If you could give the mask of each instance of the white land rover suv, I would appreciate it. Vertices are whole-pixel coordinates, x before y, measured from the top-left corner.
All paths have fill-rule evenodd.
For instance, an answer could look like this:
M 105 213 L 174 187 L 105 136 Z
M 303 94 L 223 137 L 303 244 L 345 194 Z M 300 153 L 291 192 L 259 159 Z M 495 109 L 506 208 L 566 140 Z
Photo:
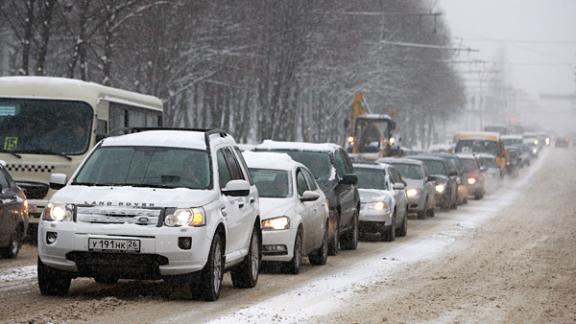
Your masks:
M 215 300 L 219 297 L 224 271 L 230 270 L 234 287 L 253 288 L 258 280 L 262 243 L 257 190 L 251 179 L 244 160 L 232 137 L 220 130 L 146 130 L 131 134 L 107 138 L 96 146 L 69 180 L 62 174 L 51 174 L 51 187 L 62 187 L 53 197 L 43 212 L 39 225 L 38 238 L 38 284 L 43 295 L 63 295 L 68 292 L 72 279 L 78 277 L 93 277 L 97 282 L 114 283 L 119 279 L 163 280 L 176 284 L 189 284 L 194 296 L 206 300 Z

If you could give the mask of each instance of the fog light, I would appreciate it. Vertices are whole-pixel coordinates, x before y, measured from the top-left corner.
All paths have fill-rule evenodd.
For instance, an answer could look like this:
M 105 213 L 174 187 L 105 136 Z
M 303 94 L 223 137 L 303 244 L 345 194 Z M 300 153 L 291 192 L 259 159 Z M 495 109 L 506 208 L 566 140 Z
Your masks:
M 46 240 L 47 244 L 51 245 L 52 244 L 57 240 L 57 236 L 58 236 L 56 232 L 47 232 L 46 235 Z
M 178 245 L 180 249 L 186 250 L 190 250 L 191 248 L 192 242 L 192 238 L 190 237 L 179 237 L 178 240 Z
M 263 248 L 264 251 L 269 252 L 286 252 L 287 250 L 287 246 L 285 245 L 264 245 Z

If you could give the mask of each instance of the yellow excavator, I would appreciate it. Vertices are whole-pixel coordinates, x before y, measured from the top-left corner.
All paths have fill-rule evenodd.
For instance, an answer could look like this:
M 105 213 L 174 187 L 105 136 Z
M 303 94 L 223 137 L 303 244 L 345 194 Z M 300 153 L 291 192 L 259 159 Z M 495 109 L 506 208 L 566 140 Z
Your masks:
M 395 121 L 388 115 L 384 114 L 372 114 L 367 111 L 363 92 L 357 92 L 353 101 L 351 114 L 348 125 L 347 151 L 352 155 L 366 160 L 375 160 L 382 157 L 397 155 L 398 149 L 396 141 L 393 135 L 396 125 Z

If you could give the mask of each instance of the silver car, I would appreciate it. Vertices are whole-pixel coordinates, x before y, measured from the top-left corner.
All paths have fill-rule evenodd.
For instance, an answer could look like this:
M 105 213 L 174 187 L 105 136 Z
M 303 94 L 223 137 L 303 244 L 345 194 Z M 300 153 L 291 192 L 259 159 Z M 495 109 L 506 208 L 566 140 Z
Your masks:
M 397 236 L 405 236 L 407 232 L 407 199 L 405 189 L 405 185 L 399 173 L 393 167 L 388 165 L 375 163 L 371 164 L 358 163 L 354 165 L 354 171 L 358 178 L 358 188 L 360 196 L 361 206 L 359 221 L 360 233 L 379 233 L 384 241 L 394 241 Z
M 423 162 L 418 160 L 402 158 L 384 158 L 377 161 L 391 165 L 401 174 L 402 178 L 407 184 L 406 190 L 408 201 L 408 212 L 417 214 L 418 218 L 424 219 L 427 216 L 433 217 L 436 205 L 435 196 L 435 181 L 431 179 Z

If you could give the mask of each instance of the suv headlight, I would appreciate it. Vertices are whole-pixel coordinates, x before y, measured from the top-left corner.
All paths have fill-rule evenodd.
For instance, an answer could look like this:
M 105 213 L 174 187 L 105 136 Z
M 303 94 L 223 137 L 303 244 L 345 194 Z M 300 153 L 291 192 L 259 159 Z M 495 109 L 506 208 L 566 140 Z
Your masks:
M 56 203 L 50 202 L 44 209 L 42 216 L 42 220 L 60 222 L 71 221 L 73 220 L 74 210 L 74 205 L 70 204 L 60 203 Z
M 278 216 L 280 217 L 275 217 L 267 219 L 262 220 L 261 222 L 261 226 L 262 230 L 282 230 L 289 229 L 290 227 L 290 221 L 289 217 L 285 216 Z
M 170 227 L 191 226 L 197 227 L 206 225 L 205 209 L 201 208 L 171 208 L 166 211 L 166 216 L 164 222 L 165 225 Z
M 367 203 L 366 207 L 367 209 L 380 210 L 387 210 L 390 208 L 388 204 L 386 202 L 382 201 L 379 201 L 375 202 Z
M 446 187 L 446 185 L 444 184 L 437 184 L 435 188 L 436 191 L 441 194 L 445 191 Z
M 416 197 L 419 193 L 420 192 L 416 189 L 412 188 L 406 191 L 408 197 L 411 198 Z

